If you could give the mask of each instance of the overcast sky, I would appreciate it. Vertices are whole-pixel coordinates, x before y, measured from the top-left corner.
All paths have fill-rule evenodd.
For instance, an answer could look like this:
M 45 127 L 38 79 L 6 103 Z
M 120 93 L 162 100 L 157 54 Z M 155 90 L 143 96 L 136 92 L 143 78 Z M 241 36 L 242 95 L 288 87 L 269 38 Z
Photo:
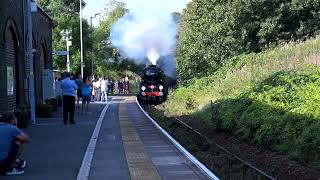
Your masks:
M 190 0 L 164 0 L 158 1 L 160 0 L 118 0 L 127 4 L 128 9 L 134 8 L 141 7 L 141 3 L 153 3 L 153 5 L 157 5 L 158 4 L 153 2 L 159 2 L 163 5 L 165 4 L 167 9 L 173 12 L 181 11 Z M 109 1 L 110 0 L 85 0 L 86 4 L 86 6 L 83 11 L 83 17 L 87 19 L 89 19 L 88 20 L 90 24 L 90 17 L 94 16 L 96 13 L 100 13 L 104 8 Z M 100 17 L 96 17 L 98 18 L 93 19 L 93 25 L 97 25 L 100 19 Z

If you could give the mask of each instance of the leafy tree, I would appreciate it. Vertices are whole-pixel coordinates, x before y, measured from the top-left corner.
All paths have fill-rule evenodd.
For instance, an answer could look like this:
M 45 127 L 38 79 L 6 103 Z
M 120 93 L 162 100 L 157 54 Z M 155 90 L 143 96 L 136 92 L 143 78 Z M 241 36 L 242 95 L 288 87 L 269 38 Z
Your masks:
M 244 53 L 257 52 L 261 51 L 282 41 L 303 40 L 311 36 L 315 36 L 320 27 L 320 1 L 316 0 L 309 0 L 305 1 L 295 0 L 276 0 L 272 1 L 262 0 L 235 0 L 231 1 L 215 0 L 193 0 L 187 7 L 183 14 L 183 19 L 180 30 L 177 53 L 177 62 L 179 78 L 181 82 L 187 82 L 187 80 L 196 77 L 202 77 L 211 74 L 223 65 L 225 60 L 233 56 Z
M 123 17 L 127 10 L 124 3 L 119 2 L 115 1 L 110 1 L 112 2 L 108 3 L 104 11 L 104 19 L 96 29 L 94 29 L 94 33 L 93 37 L 95 44 L 94 42 L 93 50 L 94 54 L 93 55 L 95 63 L 96 68 L 96 74 L 111 77 L 115 77 L 113 78 L 124 76 L 125 72 L 124 70 L 128 70 L 134 72 L 138 72 L 139 66 L 134 64 L 133 61 L 131 61 L 122 57 L 121 56 L 118 49 L 114 47 L 110 44 L 108 39 L 110 35 L 111 29 L 114 23 L 122 17 Z
M 71 54 L 70 58 L 71 66 L 71 71 L 76 74 L 80 74 L 80 31 L 79 20 L 80 22 L 79 13 L 79 0 L 57 0 L 53 1 L 49 0 L 37 0 L 38 4 L 45 9 L 50 10 L 52 15 L 54 19 L 57 23 L 57 27 L 53 31 L 53 50 L 66 50 L 66 42 L 61 32 L 64 30 L 71 30 L 72 44 L 70 48 Z M 86 67 L 84 70 L 86 75 L 91 73 L 91 63 L 89 60 L 89 53 L 93 43 L 91 36 L 92 32 L 87 21 L 83 18 L 83 36 L 84 56 L 84 60 Z M 54 68 L 62 71 L 66 71 L 66 57 L 54 56 Z M 82 0 L 82 7 L 85 7 L 85 2 Z

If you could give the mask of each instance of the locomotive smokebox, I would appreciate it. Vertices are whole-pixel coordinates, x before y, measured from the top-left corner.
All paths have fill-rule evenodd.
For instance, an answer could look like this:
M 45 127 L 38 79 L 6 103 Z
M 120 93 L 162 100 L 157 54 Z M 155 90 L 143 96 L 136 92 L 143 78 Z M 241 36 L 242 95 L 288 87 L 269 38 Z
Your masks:
M 160 104 L 164 102 L 166 100 L 168 91 L 165 82 L 165 76 L 163 72 L 158 66 L 154 65 L 149 65 L 143 70 L 142 75 L 141 74 L 142 80 L 140 86 L 140 91 L 138 95 L 138 99 L 144 103 L 147 104 Z

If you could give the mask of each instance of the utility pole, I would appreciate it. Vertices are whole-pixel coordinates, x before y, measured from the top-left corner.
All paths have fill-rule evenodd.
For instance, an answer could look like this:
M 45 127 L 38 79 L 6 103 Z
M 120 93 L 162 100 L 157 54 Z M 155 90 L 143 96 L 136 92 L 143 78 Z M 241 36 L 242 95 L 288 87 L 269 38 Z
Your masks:
M 67 52 L 67 72 L 70 72 L 70 48 L 68 47 L 72 46 L 72 35 L 71 37 L 72 30 L 62 30 L 60 33 L 64 40 L 66 40 Z
M 33 48 L 32 41 L 33 43 L 32 30 L 32 16 L 31 3 L 35 3 L 30 1 L 33 1 L 31 0 L 27 0 L 27 25 L 28 23 L 27 29 L 28 35 L 27 33 L 28 41 L 28 51 L 29 69 L 30 69 L 29 76 L 29 88 L 28 86 L 29 91 L 28 91 L 30 107 L 31 111 L 31 118 L 32 124 L 36 124 L 35 109 L 35 101 L 34 84 L 34 80 L 33 57 L 33 51 L 32 46 Z
M 73 39 L 68 36 L 70 35 L 72 31 L 66 30 L 66 38 L 67 52 L 68 52 L 67 57 L 67 72 L 70 72 L 70 52 L 69 48 L 72 44 L 73 43 L 69 40 Z
M 82 26 L 82 0 L 78 0 L 80 1 L 80 35 L 81 51 L 81 77 L 84 78 L 83 69 L 84 64 L 83 59 L 83 41 Z

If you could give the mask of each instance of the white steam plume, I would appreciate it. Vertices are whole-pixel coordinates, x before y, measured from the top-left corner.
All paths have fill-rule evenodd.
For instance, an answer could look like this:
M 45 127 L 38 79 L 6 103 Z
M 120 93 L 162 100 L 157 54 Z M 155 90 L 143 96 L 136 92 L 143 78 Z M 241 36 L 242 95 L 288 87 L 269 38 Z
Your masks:
M 178 26 L 174 20 L 172 15 L 173 11 L 172 6 L 173 1 L 165 0 L 135 0 L 135 6 L 113 25 L 110 36 L 110 40 L 111 44 L 120 50 L 123 57 L 124 56 L 133 59 L 139 64 L 144 62 L 147 57 L 152 64 L 156 65 L 159 58 L 166 57 L 165 60 L 170 62 L 160 64 L 166 64 L 175 65 L 173 58 L 166 58 L 169 57 L 173 57 L 174 52 L 176 45 L 177 30 Z M 179 8 L 174 10 L 181 11 L 189 0 L 181 0 Z M 160 67 L 169 75 L 175 72 L 168 72 L 165 67 Z M 182 1 L 186 2 L 182 5 Z M 173 69 L 171 67 L 167 69 Z

